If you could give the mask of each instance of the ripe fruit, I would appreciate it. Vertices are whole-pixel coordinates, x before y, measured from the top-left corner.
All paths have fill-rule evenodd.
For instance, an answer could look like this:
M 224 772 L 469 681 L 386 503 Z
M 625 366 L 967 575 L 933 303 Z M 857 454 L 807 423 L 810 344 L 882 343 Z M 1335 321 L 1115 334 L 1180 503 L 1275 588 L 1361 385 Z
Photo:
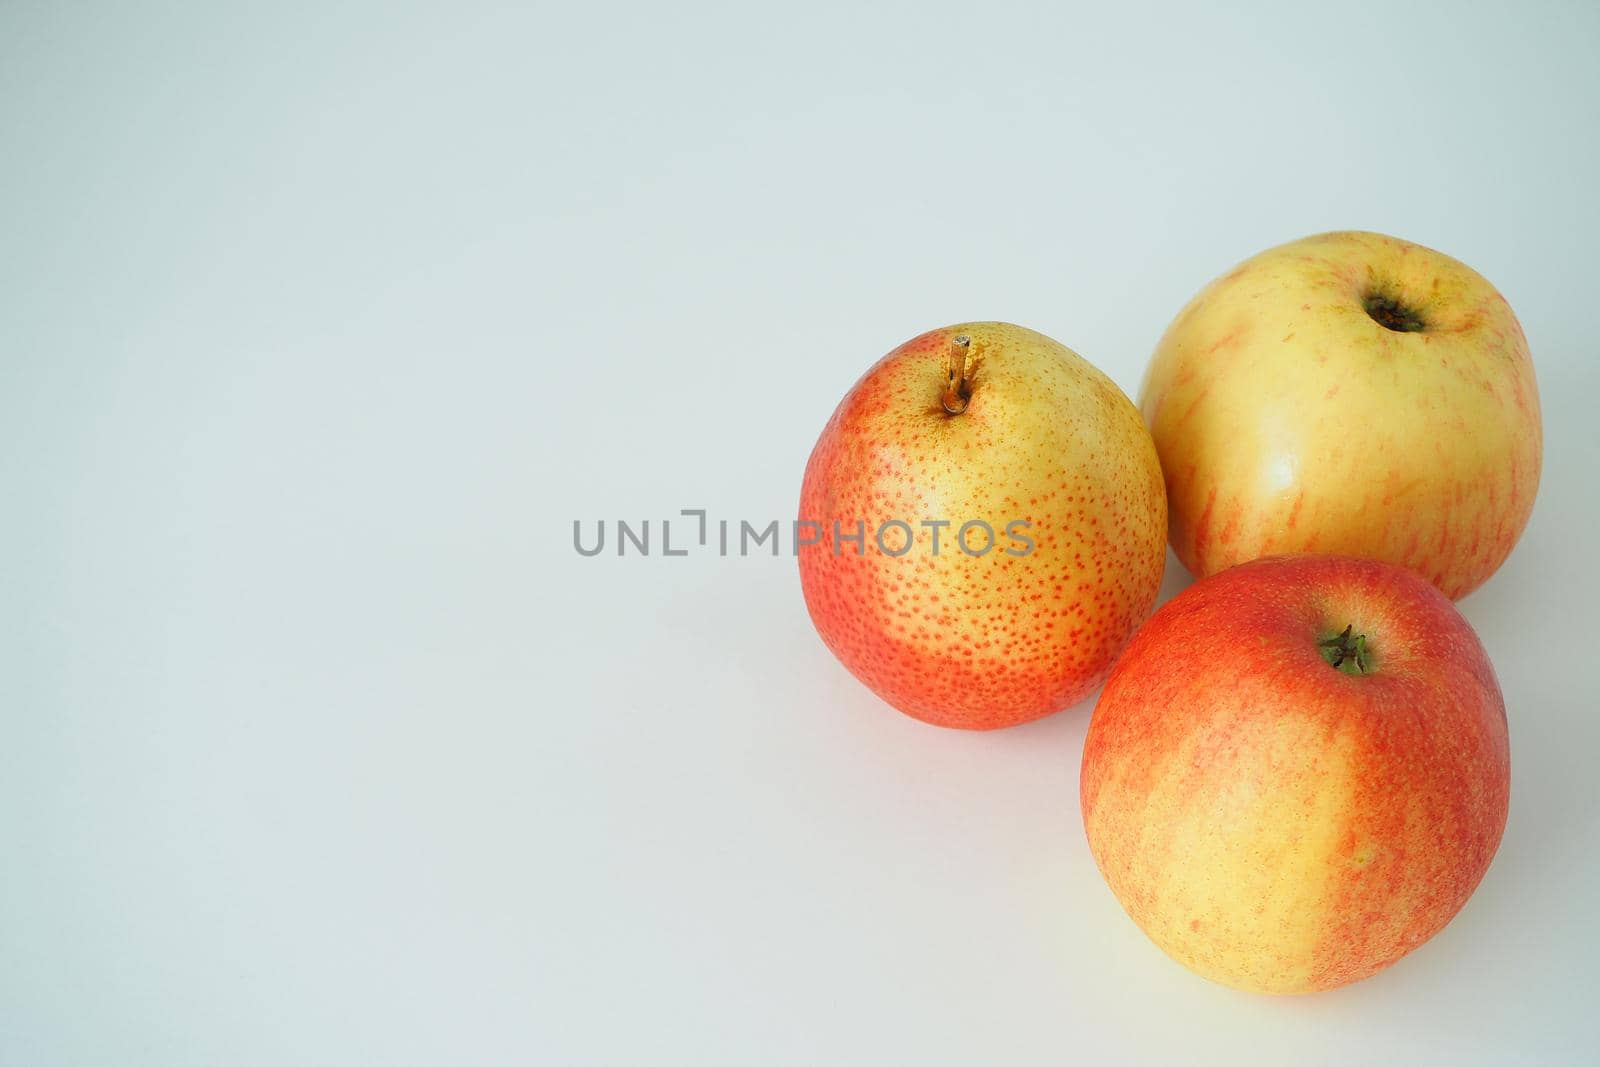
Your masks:
M 1160 948 L 1205 977 L 1252 992 L 1295 993 L 1328 989 L 1369 976 L 1431 938 L 1459 911 L 1478 884 L 1496 851 L 1508 815 L 1509 759 L 1504 706 L 1494 673 L 1476 636 L 1448 599 L 1415 574 L 1376 561 L 1306 556 L 1257 560 L 1200 582 L 1165 605 L 1136 636 L 1107 682 L 1087 732 L 1080 786 L 1085 829 L 1096 862 L 1124 909 Z
M 1508 556 L 1530 515 L 1540 476 L 1542 449 L 1539 401 L 1526 339 L 1508 304 L 1488 282 L 1461 262 L 1418 245 L 1372 233 L 1329 233 L 1265 251 L 1207 286 L 1175 319 L 1158 346 L 1141 391 L 1141 407 L 1153 434 L 1166 476 L 1173 548 L 1191 572 L 1203 577 L 1263 555 L 1302 552 L 1355 555 L 1400 564 L 1426 576 L 1449 596 L 1458 599 L 1485 581 Z
M 930 723 L 978 730 L 1013 725 L 1057 711 L 1091 692 L 1155 602 L 1164 564 L 1166 514 L 1162 480 L 1154 448 L 1133 404 L 1106 376 L 1059 342 L 1014 324 L 979 322 L 935 330 L 910 340 L 881 359 L 846 395 L 824 429 L 805 468 L 799 512 L 797 551 L 805 601 L 822 639 L 849 670 L 897 709 Z

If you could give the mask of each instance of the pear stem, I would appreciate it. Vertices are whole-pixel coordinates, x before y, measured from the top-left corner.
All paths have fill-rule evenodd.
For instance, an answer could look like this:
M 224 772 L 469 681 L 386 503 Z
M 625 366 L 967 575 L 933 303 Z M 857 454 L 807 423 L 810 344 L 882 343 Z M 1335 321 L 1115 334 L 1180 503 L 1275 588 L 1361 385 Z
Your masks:
M 972 377 L 975 367 L 970 363 L 971 339 L 965 334 L 952 337 L 948 355 L 947 382 L 942 398 L 942 405 L 945 412 L 952 415 L 964 412 L 968 405 L 972 390 Z

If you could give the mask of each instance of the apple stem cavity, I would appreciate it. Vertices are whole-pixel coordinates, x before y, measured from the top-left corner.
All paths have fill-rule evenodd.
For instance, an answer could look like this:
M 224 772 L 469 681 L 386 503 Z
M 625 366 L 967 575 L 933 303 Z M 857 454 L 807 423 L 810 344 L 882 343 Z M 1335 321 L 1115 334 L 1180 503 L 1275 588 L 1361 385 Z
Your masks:
M 1346 674 L 1364 675 L 1372 671 L 1371 653 L 1367 648 L 1364 634 L 1353 635 L 1353 624 L 1349 624 L 1339 634 L 1323 639 L 1318 645 L 1321 655 L 1330 665 Z
M 972 392 L 972 383 L 978 364 L 972 357 L 971 339 L 963 334 L 952 338 L 948 355 L 947 384 L 941 400 L 944 411 L 952 416 L 966 411 Z
M 1370 318 L 1386 329 L 1396 332 L 1422 332 L 1426 327 L 1426 322 L 1418 311 L 1391 297 L 1376 292 L 1366 296 L 1363 301 L 1363 307 Z

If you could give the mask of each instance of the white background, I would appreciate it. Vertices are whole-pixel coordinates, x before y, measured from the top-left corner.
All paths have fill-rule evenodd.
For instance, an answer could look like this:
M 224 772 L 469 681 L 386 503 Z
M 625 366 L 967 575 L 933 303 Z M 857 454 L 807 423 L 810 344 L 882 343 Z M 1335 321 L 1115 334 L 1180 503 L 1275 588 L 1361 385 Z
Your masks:
M 1599 846 L 1596 776 L 1596 292 L 1600 11 L 1591 4 L 1282 6 L 894 4 L 644 5 L 53 4 L 13 0 L 0 8 L 0 913 L 0 1062 L 7 1064 L 1029 1064 L 1142 1062 L 1594 1062 Z M 1530 336 L 1546 410 L 1545 479 L 1527 536 L 1499 575 L 1461 605 L 1497 663 L 1511 718 L 1514 787 L 1505 844 L 1476 897 L 1438 939 L 1372 981 L 1309 999 L 1261 999 L 1205 983 L 1167 960 L 1127 920 L 1092 866 L 1078 819 L 1076 771 L 1091 704 L 996 735 L 943 732 L 893 713 L 835 664 L 810 628 L 791 558 L 578 558 L 571 521 L 660 519 L 692 506 L 732 520 L 793 517 L 804 459 L 834 404 L 872 360 L 913 333 L 969 318 L 1008 318 L 1059 337 L 1132 391 L 1165 323 L 1204 281 L 1265 246 L 1343 226 L 1384 230 L 1456 254 L 1502 287 Z

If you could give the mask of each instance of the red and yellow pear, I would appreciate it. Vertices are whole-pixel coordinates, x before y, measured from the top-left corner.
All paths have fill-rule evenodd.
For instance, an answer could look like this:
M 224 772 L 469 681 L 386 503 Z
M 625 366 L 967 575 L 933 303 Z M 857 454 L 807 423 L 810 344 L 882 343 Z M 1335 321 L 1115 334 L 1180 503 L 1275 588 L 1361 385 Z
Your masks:
M 920 720 L 951 727 L 992 730 L 1059 711 L 1091 693 L 1155 602 L 1164 566 L 1166 519 L 1164 491 L 1155 449 L 1135 407 L 1110 379 L 1070 349 L 1035 331 L 999 322 L 972 322 L 924 333 L 887 354 L 850 389 L 823 430 L 805 469 L 798 518 L 818 536 L 796 538 L 805 601 L 821 638 L 847 668 L 891 705 Z

